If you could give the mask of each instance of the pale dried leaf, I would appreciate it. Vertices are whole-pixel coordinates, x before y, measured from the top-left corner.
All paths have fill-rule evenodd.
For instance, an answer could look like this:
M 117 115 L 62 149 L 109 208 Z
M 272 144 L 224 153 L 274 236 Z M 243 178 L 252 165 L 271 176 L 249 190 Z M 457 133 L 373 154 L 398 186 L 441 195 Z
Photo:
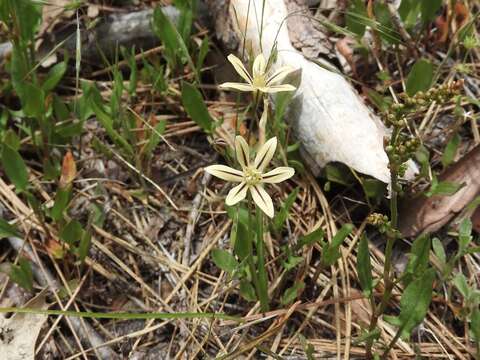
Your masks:
M 2 358 L 12 360 L 17 360 L 34 359 L 35 346 L 40 330 L 47 319 L 47 315 L 31 314 L 22 314 L 18 313 L 7 319 L 0 315 L 0 330 L 3 334 L 3 338 L 0 342 L 0 351 Z M 46 309 L 47 305 L 45 301 L 45 294 L 41 293 L 24 306 L 31 308 Z

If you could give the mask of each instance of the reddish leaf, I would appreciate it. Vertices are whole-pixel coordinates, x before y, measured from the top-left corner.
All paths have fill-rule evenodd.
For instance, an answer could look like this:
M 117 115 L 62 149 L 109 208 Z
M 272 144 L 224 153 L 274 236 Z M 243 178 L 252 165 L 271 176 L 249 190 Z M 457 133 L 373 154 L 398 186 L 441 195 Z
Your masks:
M 71 152 L 69 150 L 65 155 L 63 159 L 62 167 L 61 172 L 61 176 L 59 182 L 59 186 L 60 188 L 64 188 L 71 184 L 75 177 L 77 172 L 76 165 L 75 161 Z

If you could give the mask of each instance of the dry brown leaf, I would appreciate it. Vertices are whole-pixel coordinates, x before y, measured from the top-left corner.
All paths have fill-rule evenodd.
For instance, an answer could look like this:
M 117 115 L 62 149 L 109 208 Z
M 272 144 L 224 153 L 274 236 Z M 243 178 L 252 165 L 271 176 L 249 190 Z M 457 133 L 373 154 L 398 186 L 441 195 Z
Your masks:
M 449 33 L 448 24 L 448 22 L 444 15 L 439 15 L 435 20 L 435 25 L 437 29 L 436 35 L 435 38 L 435 42 L 438 44 L 443 44 L 447 41 Z
M 372 312 L 372 308 L 370 303 L 368 299 L 364 297 L 361 297 L 362 293 L 358 290 L 352 288 L 351 293 L 352 298 L 358 295 L 359 299 L 350 301 L 350 303 L 352 314 L 352 321 L 359 324 L 363 325 L 367 325 L 370 323 Z
M 344 37 L 343 39 L 337 41 L 336 43 L 336 47 L 338 51 L 345 59 L 351 68 L 354 75 L 358 74 L 357 73 L 356 66 L 355 62 L 353 58 L 353 51 L 352 46 L 354 45 L 354 41 L 352 38 L 348 37 Z
M 70 10 L 65 12 L 65 7 L 70 4 L 70 0 L 50 0 L 45 2 L 42 8 L 42 22 L 40 26 L 39 33 L 41 35 L 50 30 L 63 18 L 70 17 L 74 12 Z
M 399 228 L 402 234 L 407 237 L 415 236 L 421 233 L 428 232 L 433 232 L 439 229 L 450 221 L 453 217 L 461 212 L 467 205 L 473 201 L 480 191 L 480 145 L 473 149 L 459 161 L 450 167 L 439 177 L 439 181 L 445 181 L 464 184 L 462 188 L 452 196 L 433 196 L 428 198 L 423 195 L 414 199 L 406 201 L 400 212 L 399 220 Z
M 54 239 L 50 238 L 46 240 L 45 247 L 46 251 L 56 259 L 60 259 L 64 258 L 66 250 L 65 246 L 64 246 Z
M 47 315 L 33 314 L 24 314 L 18 313 L 9 318 L 0 315 L 0 331 L 2 335 L 0 339 L 0 347 L 1 359 L 17 360 L 34 359 L 35 346 L 40 330 L 47 319 Z M 31 308 L 45 309 L 48 307 L 45 300 L 45 293 L 41 293 L 26 304 L 26 307 Z
M 88 6 L 87 15 L 90 19 L 94 19 L 95 18 L 99 15 L 100 11 L 99 5 L 91 4 Z
M 478 207 L 477 207 L 471 218 L 474 231 L 475 231 L 478 233 L 480 233 L 480 206 Z

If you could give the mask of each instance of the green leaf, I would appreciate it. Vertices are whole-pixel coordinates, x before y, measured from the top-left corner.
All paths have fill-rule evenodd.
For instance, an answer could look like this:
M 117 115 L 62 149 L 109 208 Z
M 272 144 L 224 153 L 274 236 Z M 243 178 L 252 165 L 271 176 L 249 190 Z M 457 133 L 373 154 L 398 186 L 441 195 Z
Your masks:
M 365 179 L 362 184 L 366 196 L 377 201 L 384 198 L 386 190 L 386 185 L 382 182 L 378 180 L 374 179 Z
M 34 40 L 34 36 L 42 19 L 42 11 L 41 2 L 29 0 L 2 0 L 0 3 L 0 15 L 3 21 L 7 24 L 14 21 L 20 32 L 20 40 L 24 47 L 28 42 Z
M 180 15 L 178 20 L 176 26 L 183 39 L 187 44 L 191 34 L 191 29 L 193 21 L 194 13 L 196 5 L 196 1 L 188 0 L 175 0 L 174 3 L 175 7 L 180 10 Z
M 293 302 L 297 297 L 299 293 L 300 292 L 304 289 L 305 285 L 302 281 L 295 283 L 292 287 L 288 288 L 284 293 L 281 298 L 281 304 L 283 305 L 287 305 Z
M 250 301 L 256 301 L 257 299 L 255 292 L 255 290 L 251 283 L 248 280 L 244 279 L 240 282 L 240 294 L 245 300 Z
M 346 25 L 347 29 L 360 37 L 364 36 L 366 26 L 369 20 L 364 0 L 353 0 L 350 2 L 350 6 L 346 14 Z
M 460 144 L 461 139 L 457 132 L 455 133 L 448 143 L 445 149 L 441 159 L 443 167 L 445 168 L 447 167 L 453 162 L 459 146 Z
M 16 228 L 12 225 L 11 225 L 6 221 L 4 219 L 0 218 L 0 239 L 2 239 L 6 237 L 20 237 L 20 235 Z
M 401 40 L 395 29 L 395 27 L 392 22 L 390 13 L 386 4 L 385 3 L 375 2 L 374 5 L 374 11 L 377 22 L 373 24 L 373 29 L 374 28 L 385 43 L 390 44 L 398 44 Z
M 429 191 L 425 192 L 425 196 L 429 197 L 434 196 L 449 196 L 453 195 L 465 185 L 464 183 L 457 183 L 445 181 L 439 182 L 436 177 L 433 176 L 431 186 Z
M 442 243 L 439 239 L 435 237 L 432 241 L 432 245 L 434 253 L 442 264 L 443 265 L 445 265 L 447 261 L 446 258 L 446 254 Z
M 400 314 L 398 318 L 401 325 L 399 330 L 401 334 L 401 337 L 405 339 L 409 337 L 414 328 L 422 322 L 426 315 L 431 301 L 433 284 L 435 277 L 435 273 L 434 269 L 428 269 L 417 279 L 411 282 L 405 289 L 400 302 Z
M 470 294 L 470 288 L 468 285 L 466 277 L 461 273 L 457 273 L 455 277 L 453 278 L 453 282 L 455 286 L 457 289 L 465 299 L 468 299 Z
M 76 252 L 78 257 L 81 262 L 83 262 L 87 256 L 90 248 L 91 240 L 91 234 L 88 232 L 86 230 L 81 238 L 77 248 L 76 247 Z
M 242 261 L 250 255 L 252 250 L 252 233 L 244 223 L 239 220 L 237 223 L 236 240 L 235 238 L 234 251 L 235 253 Z
M 418 91 L 426 91 L 431 87 L 433 80 L 434 71 L 433 66 L 428 60 L 424 59 L 420 59 L 415 63 L 410 72 L 407 78 L 406 85 L 406 90 L 408 95 L 411 96 L 415 95 Z
M 384 96 L 374 90 L 370 89 L 367 89 L 367 95 L 369 99 L 379 110 L 383 112 L 387 111 L 392 102 L 390 97 Z
M 82 226 L 79 221 L 75 220 L 71 220 L 61 231 L 59 235 L 60 239 L 61 239 L 65 242 L 71 246 L 73 246 L 79 242 L 82 238 L 83 237 L 85 232 Z
M 1 158 L 4 171 L 10 180 L 15 186 L 18 191 L 23 191 L 27 188 L 28 184 L 28 174 L 26 166 L 22 158 L 19 153 L 8 145 L 4 144 L 2 149 Z
M 294 268 L 303 261 L 304 261 L 304 259 L 303 257 L 295 256 L 288 256 L 287 260 L 282 263 L 284 264 L 282 264 L 285 270 L 288 271 Z
M 405 28 L 410 29 L 417 24 L 417 20 L 420 14 L 420 3 L 416 0 L 402 0 L 402 1 L 398 10 L 400 16 L 404 24 Z
M 130 71 L 130 75 L 128 87 L 128 92 L 130 96 L 134 95 L 136 91 L 138 80 L 138 72 L 137 61 L 135 57 L 135 45 L 129 49 L 131 51 L 127 51 L 123 46 L 121 49 L 122 54 L 125 59 L 128 63 L 128 64 Z
M 167 120 L 163 120 L 159 121 L 151 132 L 151 134 L 147 144 L 146 145 L 144 149 L 144 153 L 149 156 L 151 155 L 154 150 L 157 146 L 161 138 L 160 137 L 165 131 L 167 122 L 165 121 Z
M 364 233 L 360 239 L 358 247 L 357 260 L 357 270 L 360 283 L 362 289 L 366 296 L 370 296 L 373 288 L 373 284 L 372 275 L 370 254 L 368 244 L 368 239 Z
M 217 267 L 231 275 L 232 275 L 235 270 L 239 268 L 239 264 L 233 255 L 231 255 L 228 251 L 220 249 L 213 249 L 211 255 L 213 261 Z
M 71 193 L 71 186 L 67 186 L 66 188 L 60 188 L 58 189 L 56 194 L 55 195 L 55 201 L 50 213 L 51 218 L 56 221 L 63 219 L 63 213 L 64 211 L 67 207 L 70 201 Z
M 413 243 L 411 249 L 409 256 L 409 260 L 406 267 L 405 274 L 410 276 L 405 276 L 405 284 L 424 273 L 428 267 L 429 258 L 429 254 L 431 246 L 431 241 L 429 235 L 422 235 L 417 237 Z
M 299 334 L 299 338 L 300 340 L 306 356 L 306 360 L 315 360 L 315 349 L 312 344 L 308 343 L 306 338 L 301 334 Z
M 188 114 L 196 124 L 200 126 L 206 133 L 211 133 L 214 127 L 215 123 L 214 119 L 210 115 L 200 92 L 195 86 L 191 84 L 186 82 L 182 82 L 182 89 L 181 93 L 182 103 L 185 109 Z
M 421 167 L 421 172 L 420 172 L 424 177 L 428 177 L 430 166 L 430 160 L 429 162 L 430 157 L 429 152 L 426 147 L 422 144 L 418 148 L 415 154 L 416 160 L 420 163 Z
M 3 135 L 3 143 L 11 147 L 13 150 L 18 151 L 20 148 L 21 143 L 19 138 L 17 134 L 10 128 Z
M 339 164 L 327 164 L 324 169 L 324 174 L 328 181 L 340 184 L 345 186 L 349 186 L 353 184 L 355 180 L 351 173 L 349 169 Z
M 322 250 L 321 263 L 325 266 L 331 266 L 339 259 L 341 255 L 339 251 L 340 246 L 353 229 L 353 224 L 344 224 L 340 230 L 336 234 L 332 239 L 331 243 L 326 242 Z
M 169 19 L 163 12 L 162 7 L 157 7 L 154 11 L 152 23 L 154 32 L 161 40 L 165 47 L 167 56 L 167 60 L 172 68 L 176 68 L 176 59 L 178 54 L 182 62 L 187 61 L 190 67 L 194 73 L 197 80 L 197 82 L 199 77 L 193 62 L 189 54 L 188 49 L 181 35 Z
M 17 266 L 12 264 L 9 275 L 11 280 L 23 288 L 29 291 L 33 291 L 33 274 L 30 263 L 26 258 L 20 258 Z
M 434 20 L 437 12 L 441 7 L 443 3 L 443 0 L 422 0 L 420 1 L 421 5 L 421 13 L 422 21 L 425 23 Z
M 472 311 L 471 318 L 470 329 L 476 342 L 480 344 L 480 310 L 477 308 Z
M 294 203 L 296 198 L 297 198 L 299 192 L 299 188 L 297 187 L 290 193 L 285 201 L 282 205 L 280 210 L 275 214 L 272 224 L 272 226 L 275 232 L 280 232 L 288 217 L 290 210 Z
M 60 81 L 64 75 L 67 69 L 67 65 L 65 61 L 64 61 L 57 64 L 50 69 L 46 79 L 44 83 L 42 85 L 42 90 L 45 92 L 49 92 L 55 88 Z
M 320 228 L 319 228 L 300 238 L 298 242 L 297 248 L 299 249 L 305 246 L 309 246 L 312 245 L 317 242 L 321 242 L 323 240 L 324 236 L 324 231 Z
M 376 328 L 376 329 L 370 332 L 363 332 L 359 337 L 355 338 L 354 338 L 352 343 L 355 345 L 363 343 L 371 339 L 376 340 L 380 337 L 381 333 L 379 328 Z
M 205 36 L 201 43 L 197 59 L 197 65 L 196 63 L 197 71 L 200 72 L 203 66 L 204 62 L 204 61 L 209 50 L 209 40 L 208 36 Z
M 472 222 L 470 218 L 466 218 L 460 223 L 459 230 L 459 234 L 458 238 L 459 244 L 459 252 L 462 253 L 466 250 L 468 246 L 472 239 Z
M 100 124 L 104 127 L 106 132 L 113 142 L 126 151 L 129 155 L 133 155 L 134 151 L 132 147 L 125 139 L 125 138 L 116 131 L 113 126 L 113 121 L 111 117 L 103 108 L 103 106 L 97 104 L 97 103 L 94 99 L 91 103 L 92 108 Z
M 154 11 L 152 25 L 154 32 L 162 42 L 165 47 L 165 51 L 167 60 L 172 68 L 176 67 L 177 52 L 180 52 L 180 57 L 185 57 L 182 48 L 179 43 L 181 37 L 175 27 L 164 13 L 161 7 L 156 7 Z
M 24 83 L 21 85 L 22 89 L 19 94 L 22 104 L 25 115 L 30 117 L 39 118 L 43 117 L 45 112 L 45 95 L 44 91 L 40 88 L 30 83 Z

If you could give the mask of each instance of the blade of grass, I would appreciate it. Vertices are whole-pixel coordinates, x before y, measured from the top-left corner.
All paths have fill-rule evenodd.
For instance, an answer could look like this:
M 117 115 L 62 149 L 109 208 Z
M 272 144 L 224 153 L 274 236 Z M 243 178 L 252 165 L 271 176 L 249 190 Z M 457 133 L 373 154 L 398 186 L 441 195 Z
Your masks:
M 219 313 L 196 313 L 192 312 L 172 313 L 159 313 L 161 312 L 143 313 L 115 312 L 106 313 L 92 312 L 64 311 L 60 310 L 45 310 L 32 308 L 0 307 L 0 313 L 16 313 L 50 315 L 60 316 L 60 315 L 84 318 L 109 319 L 121 319 L 125 320 L 142 319 L 202 319 L 200 318 L 209 319 L 214 319 L 229 320 L 241 322 L 243 321 L 240 317 Z

